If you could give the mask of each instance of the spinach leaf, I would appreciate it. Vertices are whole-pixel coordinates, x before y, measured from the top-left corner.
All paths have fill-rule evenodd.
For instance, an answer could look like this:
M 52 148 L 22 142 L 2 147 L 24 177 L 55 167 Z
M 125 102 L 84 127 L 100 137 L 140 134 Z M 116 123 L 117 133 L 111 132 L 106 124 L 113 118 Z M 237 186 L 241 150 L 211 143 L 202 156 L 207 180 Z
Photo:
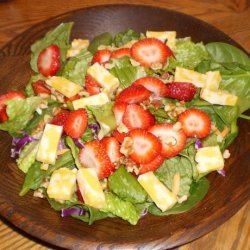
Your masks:
M 70 149 L 73 157 L 74 157 L 75 163 L 78 168 L 81 168 L 81 163 L 80 165 L 78 154 L 79 156 L 79 149 L 75 144 L 72 138 L 68 136 L 65 139 L 67 145 Z
M 152 108 L 151 107 L 148 109 L 150 113 L 154 116 L 157 123 L 164 123 L 172 121 L 176 121 L 174 120 L 168 116 L 167 112 L 162 108 L 158 109 Z
M 237 106 L 232 106 L 234 107 L 228 106 L 222 106 L 214 105 L 213 108 L 216 113 L 227 126 L 229 127 L 233 121 L 237 119 L 238 115 L 238 110 Z
M 87 142 L 93 140 L 94 138 L 93 132 L 94 133 L 88 126 L 81 138 L 83 141 L 83 142 Z
M 164 212 L 157 208 L 154 204 L 149 207 L 149 213 L 154 214 L 152 215 L 162 216 L 181 213 L 186 212 L 193 208 L 194 207 L 204 198 L 208 191 L 209 187 L 209 182 L 206 178 L 202 178 L 197 182 L 193 182 L 190 189 L 190 196 L 189 196 L 187 201 L 183 202 L 184 203 L 177 204 L 172 208 Z
M 97 51 L 99 46 L 102 45 L 111 45 L 113 41 L 113 38 L 111 34 L 107 32 L 103 33 L 99 35 L 92 39 L 92 40 L 89 45 L 88 49 L 93 55 Z
M 111 191 L 113 192 L 122 199 L 134 203 L 144 203 L 147 197 L 147 194 L 134 176 L 127 172 L 124 166 L 120 166 L 108 179 L 108 185 Z
M 120 47 L 133 40 L 138 40 L 140 38 L 140 34 L 131 29 L 128 29 L 128 30 L 121 32 L 117 33 L 114 38 L 114 42 L 116 47 Z

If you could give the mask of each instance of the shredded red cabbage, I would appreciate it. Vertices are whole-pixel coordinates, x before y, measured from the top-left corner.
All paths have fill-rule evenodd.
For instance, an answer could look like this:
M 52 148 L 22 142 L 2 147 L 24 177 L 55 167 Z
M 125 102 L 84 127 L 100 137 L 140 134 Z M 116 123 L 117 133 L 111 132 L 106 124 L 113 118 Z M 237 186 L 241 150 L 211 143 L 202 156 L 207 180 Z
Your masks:
M 85 209 L 81 208 L 65 208 L 64 210 L 64 207 L 61 211 L 61 216 L 64 217 L 72 215 L 72 214 L 77 215 L 84 215 L 86 213 Z
M 195 149 L 198 149 L 203 147 L 201 140 L 200 141 L 197 137 L 195 144 Z
M 98 141 L 98 135 L 100 128 L 98 124 L 96 123 L 91 123 L 93 124 L 89 124 L 88 127 L 92 130 L 94 139 L 97 139 Z
M 73 138 L 74 142 L 78 148 L 79 147 L 80 149 L 84 148 L 84 144 L 80 138 Z
M 148 211 L 148 209 L 146 208 L 141 212 L 140 217 L 141 218 L 142 218 L 147 215 Z
M 63 139 L 61 139 L 58 146 L 58 150 L 61 150 L 66 148 L 65 144 Z
M 226 176 L 225 170 L 223 169 L 219 170 L 217 172 L 224 177 Z

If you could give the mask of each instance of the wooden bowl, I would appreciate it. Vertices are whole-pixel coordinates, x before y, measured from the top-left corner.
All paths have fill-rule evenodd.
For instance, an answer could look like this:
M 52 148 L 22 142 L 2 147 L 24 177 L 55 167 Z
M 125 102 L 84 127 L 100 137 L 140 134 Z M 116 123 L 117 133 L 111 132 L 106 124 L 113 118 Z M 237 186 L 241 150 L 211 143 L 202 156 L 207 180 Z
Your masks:
M 120 219 L 105 219 L 90 226 L 72 218 L 61 218 L 59 213 L 52 210 L 46 200 L 33 197 L 31 192 L 23 198 L 18 195 L 24 176 L 17 168 L 15 162 L 10 158 L 11 138 L 5 133 L 1 131 L 0 154 L 0 214 L 18 228 L 37 238 L 57 246 L 73 249 L 113 248 L 118 249 L 130 248 L 151 249 L 161 249 L 172 248 L 184 244 L 197 238 L 216 228 L 239 210 L 249 198 L 250 190 L 249 182 L 250 172 L 249 164 L 250 160 L 249 148 L 250 144 L 249 122 L 239 120 L 240 133 L 234 144 L 230 147 L 231 157 L 226 163 L 226 178 L 214 173 L 210 175 L 211 186 L 208 194 L 205 199 L 189 212 L 178 215 L 159 217 L 148 215 L 139 221 L 138 225 L 132 226 Z M 205 23 L 190 16 L 169 10 L 146 6 L 124 5 L 110 5 L 83 9 L 67 13 L 45 21 L 34 26 L 17 37 L 3 47 L 0 51 L 0 93 L 4 93 L 14 87 L 23 87 L 29 78 L 31 71 L 29 66 L 30 52 L 30 46 L 36 39 L 40 38 L 49 30 L 62 22 L 74 21 L 75 25 L 73 29 L 72 38 L 92 38 L 96 35 L 106 31 L 113 33 L 130 28 L 142 32 L 149 30 L 176 30 L 179 37 L 191 36 L 195 42 L 202 41 L 206 43 L 214 41 L 220 41 L 230 43 L 236 46 L 241 47 L 224 33 Z

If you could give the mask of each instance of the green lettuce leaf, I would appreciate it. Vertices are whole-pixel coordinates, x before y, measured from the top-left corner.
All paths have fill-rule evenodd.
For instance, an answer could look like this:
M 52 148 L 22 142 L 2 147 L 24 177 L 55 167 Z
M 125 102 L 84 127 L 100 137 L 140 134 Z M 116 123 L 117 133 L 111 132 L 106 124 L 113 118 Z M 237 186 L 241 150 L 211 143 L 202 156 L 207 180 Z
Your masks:
M 68 136 L 65 139 L 67 145 L 70 149 L 73 157 L 74 157 L 75 163 L 78 168 L 81 168 L 82 167 L 79 161 L 79 156 L 78 158 L 79 153 L 79 149 L 75 144 L 72 138 Z
M 136 32 L 131 29 L 128 29 L 128 30 L 121 32 L 117 33 L 114 38 L 114 42 L 116 47 L 120 47 L 133 40 L 137 40 L 140 39 L 141 35 L 140 34 Z
M 120 166 L 115 172 L 108 178 L 108 183 L 109 189 L 119 197 L 124 200 L 129 201 L 133 203 L 142 203 L 146 201 L 147 195 L 147 194 L 134 176 L 127 172 L 127 171 L 124 166 Z
M 7 102 L 7 112 L 9 119 L 5 122 L 0 124 L 0 130 L 4 130 L 9 132 L 10 133 L 15 133 L 20 130 L 24 129 L 28 122 L 33 118 L 33 114 L 34 112 L 40 104 L 43 98 L 39 97 L 30 97 L 25 99 L 21 99 L 11 100 Z
M 88 49 L 93 55 L 97 51 L 99 46 L 102 45 L 107 45 L 107 46 L 112 44 L 113 40 L 113 39 L 112 35 L 108 32 L 104 32 L 106 33 L 103 33 L 93 38 L 90 43 L 88 47 Z
M 93 132 L 88 126 L 84 133 L 82 137 L 80 138 L 84 141 L 82 142 L 87 142 L 93 140 L 94 139 Z
M 27 173 L 27 172 L 32 165 L 36 160 L 36 156 L 39 144 L 38 141 L 32 141 L 24 147 L 17 161 L 17 165 L 20 170 L 21 170 L 25 173 Z
M 85 82 L 85 77 L 87 69 L 92 59 L 92 54 L 88 51 L 85 49 L 83 49 L 78 55 L 69 59 L 63 68 L 61 72 L 61 75 L 71 81 L 81 86 L 84 86 Z
M 37 62 L 38 57 L 41 51 L 50 45 L 54 44 L 58 46 L 60 49 L 60 58 L 63 63 L 66 59 L 66 54 L 67 50 L 70 46 L 69 40 L 71 31 L 73 24 L 73 22 L 69 22 L 67 23 L 63 23 L 58 26 L 53 30 L 49 32 L 41 39 L 37 41 L 31 46 L 31 50 L 32 54 L 31 55 L 31 59 L 30 63 L 32 70 L 38 73 Z

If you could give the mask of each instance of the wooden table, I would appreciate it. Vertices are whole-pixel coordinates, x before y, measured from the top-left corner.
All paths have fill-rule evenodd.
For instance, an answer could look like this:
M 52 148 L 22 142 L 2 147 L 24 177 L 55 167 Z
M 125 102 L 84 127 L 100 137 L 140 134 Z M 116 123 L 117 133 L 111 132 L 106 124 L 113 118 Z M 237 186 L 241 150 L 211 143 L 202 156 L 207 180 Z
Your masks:
M 229 35 L 239 43 L 250 53 L 250 24 L 249 19 L 250 13 L 250 9 L 246 0 L 205 0 L 201 1 L 189 0 L 164 0 L 138 0 L 132 2 L 136 4 L 155 5 L 160 7 L 172 9 L 194 16 L 211 24 L 220 29 Z M 122 0 L 117 1 L 101 0 L 88 0 L 84 1 L 74 0 L 69 1 L 65 0 L 58 1 L 54 0 L 12 0 L 8 1 L 4 0 L 0 0 L 0 47 L 20 33 L 33 25 L 50 17 L 69 11 L 88 6 L 117 3 L 130 3 L 130 1 Z M 203 237 L 185 246 L 179 247 L 179 250 L 186 250 L 190 249 L 194 250 L 227 249 L 250 249 L 250 215 L 249 211 L 250 207 L 249 201 L 239 212 L 217 229 Z M 55 249 L 46 244 L 36 240 L 16 229 L 4 220 L 0 220 L 0 249 Z

